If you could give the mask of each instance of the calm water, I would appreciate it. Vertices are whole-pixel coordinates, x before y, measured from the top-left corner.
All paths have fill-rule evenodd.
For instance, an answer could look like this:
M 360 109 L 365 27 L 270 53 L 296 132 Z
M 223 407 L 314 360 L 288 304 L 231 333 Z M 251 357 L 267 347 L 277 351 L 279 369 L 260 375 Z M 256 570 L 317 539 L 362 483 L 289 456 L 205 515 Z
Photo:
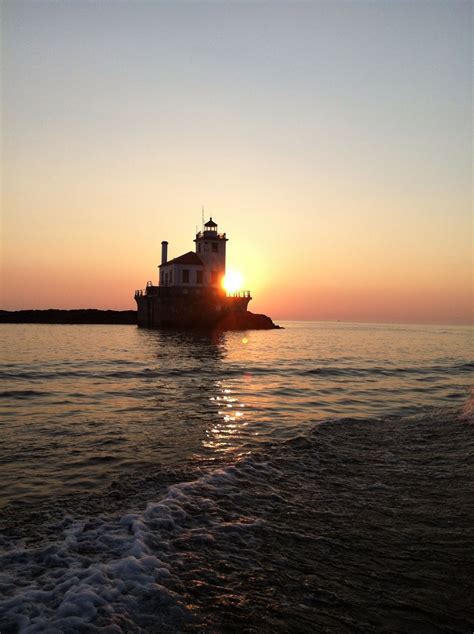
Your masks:
M 472 473 L 472 425 L 468 398 L 472 375 L 472 330 L 468 328 L 291 322 L 285 330 L 221 334 L 156 332 L 121 326 L 2 325 L 2 370 L 0 460 L 0 505 L 3 509 L 0 568 L 0 631 L 12 631 L 315 631 L 469 631 L 472 615 L 465 598 L 469 583 L 465 545 L 474 517 L 467 490 Z M 449 581 L 455 570 L 459 583 Z

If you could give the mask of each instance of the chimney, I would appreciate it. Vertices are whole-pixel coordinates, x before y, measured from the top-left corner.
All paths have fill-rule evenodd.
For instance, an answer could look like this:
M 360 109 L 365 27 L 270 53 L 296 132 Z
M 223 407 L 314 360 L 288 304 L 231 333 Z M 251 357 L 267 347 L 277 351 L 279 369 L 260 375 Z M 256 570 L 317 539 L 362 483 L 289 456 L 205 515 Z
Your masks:
M 166 241 L 162 241 L 162 249 L 161 264 L 165 264 L 167 261 L 168 242 Z

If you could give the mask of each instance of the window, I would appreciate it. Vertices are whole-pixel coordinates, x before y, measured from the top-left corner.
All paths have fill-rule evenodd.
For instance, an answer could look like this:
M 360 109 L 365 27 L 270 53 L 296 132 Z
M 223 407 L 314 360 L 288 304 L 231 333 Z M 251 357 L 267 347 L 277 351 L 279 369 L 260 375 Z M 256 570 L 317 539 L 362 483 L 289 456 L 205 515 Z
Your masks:
M 203 282 L 203 271 L 198 270 L 197 272 L 196 270 L 196 284 L 202 284 Z
M 182 272 L 182 282 L 185 283 L 189 283 L 189 270 L 187 269 L 183 269 Z
M 169 283 L 172 284 L 172 269 L 169 273 Z
M 200 254 L 201 250 L 201 243 L 198 243 L 198 251 Z
M 217 242 L 213 242 L 212 245 L 212 252 L 217 253 L 218 251 L 218 244 Z

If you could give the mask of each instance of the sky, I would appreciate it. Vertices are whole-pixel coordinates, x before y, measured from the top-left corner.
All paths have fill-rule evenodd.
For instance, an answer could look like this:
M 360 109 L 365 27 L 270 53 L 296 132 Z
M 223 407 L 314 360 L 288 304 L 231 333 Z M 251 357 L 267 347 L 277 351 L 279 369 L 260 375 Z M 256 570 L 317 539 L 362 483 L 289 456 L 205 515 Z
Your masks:
M 203 207 L 229 236 L 227 266 L 242 273 L 244 288 L 252 291 L 250 310 L 283 319 L 472 324 L 472 131 L 471 54 L 472 4 L 458 1 L 232 2 L 31 2 L 6 0 L 2 4 L 2 308 L 134 308 L 133 291 L 156 279 L 162 240 L 168 240 L 170 258 L 191 250 Z

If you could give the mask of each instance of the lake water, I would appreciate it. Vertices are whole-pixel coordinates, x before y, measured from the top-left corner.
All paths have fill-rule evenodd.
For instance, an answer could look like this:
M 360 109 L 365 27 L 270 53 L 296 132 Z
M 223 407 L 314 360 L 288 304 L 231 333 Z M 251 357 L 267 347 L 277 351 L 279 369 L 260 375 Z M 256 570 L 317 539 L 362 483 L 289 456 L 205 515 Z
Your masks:
M 4 632 L 295 631 L 471 631 L 473 617 L 466 594 L 472 590 L 469 549 L 474 515 L 469 488 L 472 484 L 472 328 L 291 322 L 282 330 L 216 334 L 141 330 L 131 326 L 2 325 L 2 370 L 0 460 L 0 598 L 0 632 Z

